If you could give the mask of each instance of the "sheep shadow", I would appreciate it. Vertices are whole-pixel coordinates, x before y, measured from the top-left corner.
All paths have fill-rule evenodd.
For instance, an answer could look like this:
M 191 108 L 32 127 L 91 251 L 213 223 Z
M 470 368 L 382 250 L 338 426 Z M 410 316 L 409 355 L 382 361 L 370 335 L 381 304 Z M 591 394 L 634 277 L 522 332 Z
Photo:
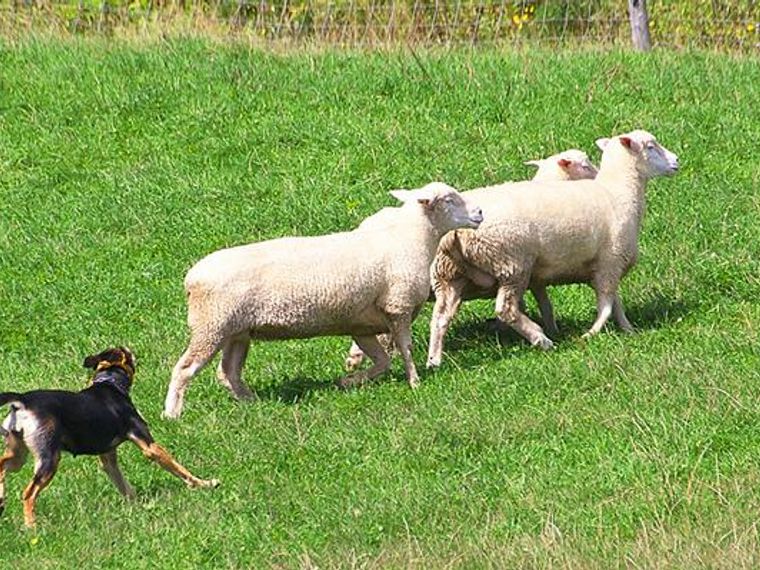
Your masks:
M 529 347 L 526 340 L 509 327 L 500 323 L 494 318 L 472 318 L 460 324 L 453 323 L 445 342 L 446 351 L 457 352 L 475 345 L 483 346 L 492 343 L 496 335 L 501 346 L 523 345 Z M 637 332 L 656 330 L 678 321 L 692 310 L 690 304 L 681 299 L 676 300 L 662 295 L 655 295 L 643 304 L 632 304 L 626 307 L 626 314 Z M 558 344 L 580 338 L 590 327 L 596 314 L 590 313 L 588 319 L 565 317 L 561 314 L 556 315 L 559 332 L 551 338 Z M 606 326 L 608 331 L 620 331 L 611 319 Z M 529 312 L 528 316 L 540 324 L 540 316 L 534 312 Z
M 632 305 L 626 308 L 626 313 L 635 329 L 640 331 L 645 330 L 655 330 L 677 322 L 695 309 L 694 305 L 682 299 L 673 299 L 660 294 L 657 294 L 641 305 Z
M 530 344 L 510 328 L 499 324 L 493 319 L 470 317 L 465 321 L 453 324 L 447 336 L 445 346 L 446 352 L 460 355 L 469 349 L 493 346 L 495 336 L 500 347 L 522 347 L 529 350 Z M 262 387 L 253 387 L 254 400 L 269 400 L 291 405 L 307 401 L 311 394 L 322 391 L 346 391 L 335 384 L 340 376 L 330 379 L 319 379 L 298 376 L 284 379 Z M 637 332 L 656 330 L 679 320 L 691 310 L 690 305 L 682 300 L 674 300 L 663 295 L 656 295 L 643 304 L 632 304 L 625 310 Z M 590 313 L 588 318 L 569 318 L 557 315 L 559 334 L 551 338 L 561 350 L 562 345 L 581 338 L 592 324 L 594 315 Z M 381 377 L 367 383 L 361 390 L 386 382 L 403 381 L 392 370 Z M 471 359 L 459 360 L 464 367 L 479 364 L 481 357 L 479 351 L 474 351 Z M 519 349 L 502 353 L 501 357 L 516 358 L 528 355 L 528 351 Z M 423 381 L 431 372 L 424 369 L 419 359 L 421 355 L 415 354 L 418 370 Z M 608 331 L 618 331 L 613 323 L 607 325 Z M 539 316 L 531 312 L 529 316 L 539 322 Z M 394 359 L 400 358 L 395 354 Z
M 318 380 L 306 377 L 295 377 L 263 387 L 252 388 L 254 395 L 254 400 L 264 400 L 275 401 L 291 405 L 307 400 L 312 393 L 323 391 L 333 390 L 338 391 L 339 389 L 334 381 L 326 380 Z

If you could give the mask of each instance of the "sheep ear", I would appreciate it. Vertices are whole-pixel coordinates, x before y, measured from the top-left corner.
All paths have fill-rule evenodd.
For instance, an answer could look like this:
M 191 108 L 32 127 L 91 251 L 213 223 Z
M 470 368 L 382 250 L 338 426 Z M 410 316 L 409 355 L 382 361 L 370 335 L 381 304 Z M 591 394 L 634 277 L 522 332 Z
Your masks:
M 433 193 L 428 191 L 417 189 L 419 190 L 395 190 L 388 192 L 395 198 L 404 203 L 416 201 L 426 207 L 431 207 L 435 201 L 435 197 Z
M 529 160 L 524 162 L 524 165 L 539 167 L 541 166 L 541 161 L 539 160 Z
M 603 151 L 606 147 L 608 144 L 610 140 L 609 138 L 600 138 L 596 140 L 596 144 L 599 149 Z
M 562 168 L 566 169 L 571 166 L 572 162 L 572 161 L 565 158 L 560 158 L 557 162 L 558 165 Z
M 398 200 L 403 203 L 410 201 L 414 198 L 414 192 L 407 190 L 393 190 L 388 193 Z
M 631 151 L 636 153 L 641 150 L 641 145 L 635 140 L 628 136 L 619 136 L 619 140 L 622 145 Z

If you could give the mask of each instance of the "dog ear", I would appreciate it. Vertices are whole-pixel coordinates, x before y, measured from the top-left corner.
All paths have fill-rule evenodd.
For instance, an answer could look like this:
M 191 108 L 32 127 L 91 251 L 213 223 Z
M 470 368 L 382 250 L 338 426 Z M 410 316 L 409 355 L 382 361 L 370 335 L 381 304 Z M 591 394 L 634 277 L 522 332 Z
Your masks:
M 134 370 L 136 367 L 136 358 L 134 354 L 130 348 L 126 346 L 120 346 L 119 349 L 124 356 L 125 363 L 129 366 Z
M 95 354 L 97 355 L 93 355 L 87 356 L 84 360 L 83 365 L 85 368 L 96 369 L 100 361 L 100 354 Z

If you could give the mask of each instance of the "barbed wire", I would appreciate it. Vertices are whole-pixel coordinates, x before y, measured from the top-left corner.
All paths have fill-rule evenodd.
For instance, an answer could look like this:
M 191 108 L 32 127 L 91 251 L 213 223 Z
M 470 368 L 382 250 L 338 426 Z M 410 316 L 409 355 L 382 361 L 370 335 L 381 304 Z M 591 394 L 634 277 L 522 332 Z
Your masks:
M 112 34 L 179 31 L 206 34 L 244 36 L 270 42 L 312 43 L 355 46 L 462 44 L 506 44 L 527 42 L 617 44 L 631 42 L 626 0 L 537 0 L 533 1 L 439 0 L 7 0 L 0 10 L 0 31 L 6 35 L 18 36 L 35 31 L 52 31 L 65 34 Z M 660 2 L 649 0 L 650 33 L 655 46 L 712 48 L 735 51 L 760 51 L 760 5 L 757 1 L 687 0 Z

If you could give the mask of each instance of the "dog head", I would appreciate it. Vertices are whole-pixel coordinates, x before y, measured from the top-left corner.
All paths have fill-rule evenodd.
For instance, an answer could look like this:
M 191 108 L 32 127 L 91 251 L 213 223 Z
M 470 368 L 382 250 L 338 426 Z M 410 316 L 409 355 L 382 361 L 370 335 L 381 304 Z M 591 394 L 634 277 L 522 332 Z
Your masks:
M 123 371 L 127 376 L 128 384 L 127 389 L 131 387 L 136 366 L 136 360 L 133 353 L 127 347 L 114 347 L 97 354 L 91 355 L 86 357 L 83 364 L 85 368 L 91 369 L 95 371 L 95 378 L 100 373 L 108 370 L 119 369 Z

